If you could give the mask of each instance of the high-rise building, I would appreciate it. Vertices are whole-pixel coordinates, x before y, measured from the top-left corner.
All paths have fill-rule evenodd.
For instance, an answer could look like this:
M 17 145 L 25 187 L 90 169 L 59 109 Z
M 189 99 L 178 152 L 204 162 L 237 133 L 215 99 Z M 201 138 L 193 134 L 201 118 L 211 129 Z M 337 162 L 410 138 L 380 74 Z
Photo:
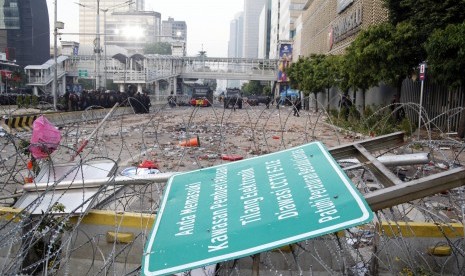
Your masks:
M 277 49 L 277 43 L 279 40 L 279 24 L 280 10 L 280 6 L 281 0 L 272 0 L 271 7 L 270 28 L 270 49 L 269 58 L 274 59 L 278 58 Z
M 243 57 L 242 53 L 243 49 L 243 12 L 241 12 L 236 14 L 234 19 L 230 22 L 230 32 L 228 46 L 228 58 L 241 58 Z M 226 86 L 232 88 L 236 88 L 240 87 L 240 80 L 228 80 Z M 227 68 L 230 69 L 235 69 L 233 68 Z
M 260 15 L 267 0 L 244 0 L 244 24 L 243 47 L 243 58 L 258 58 L 258 51 L 259 21 Z
M 259 24 L 258 47 L 258 58 L 266 58 L 266 60 L 269 56 L 270 46 L 270 28 L 271 6 L 271 0 L 266 0 L 265 5 L 264 5 L 259 17 Z
M 243 12 L 241 12 L 236 14 L 235 18 L 231 21 L 230 26 L 230 33 L 228 45 L 228 57 L 233 58 L 242 57 L 243 43 Z
M 42 64 L 50 58 L 50 32 L 48 12 L 46 0 L 0 0 L 0 52 L 6 52 L 8 60 L 15 60 L 18 65 L 22 66 Z
M 285 41 L 292 40 L 295 35 L 297 27 L 295 23 L 296 21 L 302 13 L 305 5 L 309 1 L 305 0 L 272 0 L 271 17 L 270 44 L 270 58 L 278 58 L 278 47 L 279 41 Z
M 162 35 L 160 40 L 159 41 L 169 42 L 182 41 L 186 44 L 187 38 L 187 25 L 185 21 L 177 21 L 170 17 L 166 20 L 162 21 Z
M 97 32 L 97 21 L 99 21 L 100 47 L 104 51 L 105 46 L 114 45 L 125 48 L 131 53 L 141 53 L 146 45 L 151 43 L 155 43 L 160 35 L 161 31 L 161 14 L 153 11 L 144 11 L 145 0 L 138 0 L 132 3 L 125 0 L 80 0 L 79 21 L 79 26 L 80 34 L 79 41 L 81 45 L 94 45 L 95 51 L 98 48 L 96 44 Z M 97 10 L 99 10 L 99 15 L 97 18 Z M 97 2 L 100 9 L 97 9 Z
M 112 20 L 107 22 L 105 28 L 105 45 L 115 45 L 126 49 L 131 53 L 142 53 L 145 46 L 157 42 L 160 32 L 161 13 L 151 11 L 137 11 L 120 12 L 116 12 L 112 13 Z

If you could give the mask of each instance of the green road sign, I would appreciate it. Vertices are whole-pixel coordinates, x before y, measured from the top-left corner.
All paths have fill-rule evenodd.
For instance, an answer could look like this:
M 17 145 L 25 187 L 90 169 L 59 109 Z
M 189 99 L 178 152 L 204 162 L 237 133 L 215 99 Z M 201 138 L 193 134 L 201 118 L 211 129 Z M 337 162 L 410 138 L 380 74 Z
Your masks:
M 147 275 L 162 275 L 189 270 L 193 268 L 250 255 L 369 222 L 372 218 L 372 213 L 365 201 L 339 166 L 321 143 L 315 142 L 309 144 L 279 152 L 190 172 L 177 174 L 168 181 L 164 197 L 157 218 L 146 246 L 142 263 L 142 274 Z
M 78 69 L 78 76 L 81 77 L 88 77 L 88 71 L 85 69 Z

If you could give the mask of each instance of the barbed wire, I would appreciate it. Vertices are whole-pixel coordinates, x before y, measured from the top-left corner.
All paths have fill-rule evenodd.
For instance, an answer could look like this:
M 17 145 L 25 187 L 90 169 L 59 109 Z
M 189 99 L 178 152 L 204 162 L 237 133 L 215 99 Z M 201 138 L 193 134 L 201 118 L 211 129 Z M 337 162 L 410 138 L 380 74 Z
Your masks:
M 251 106 L 244 103 L 241 109 L 226 109 L 215 103 L 210 107 L 170 106 L 166 103 L 152 106 L 149 113 L 135 114 L 131 110 L 111 117 L 88 142 L 87 146 L 71 164 L 70 158 L 76 154 L 80 144 L 95 130 L 101 119 L 96 117 L 93 109 L 82 112 L 81 118 L 73 122 L 66 121 L 64 116 L 59 126 L 62 137 L 59 148 L 48 158 L 36 161 L 40 170 L 48 169 L 49 185 L 41 191 L 24 189 L 25 178 L 38 175 L 28 167 L 30 156 L 25 147 L 31 139 L 31 132 L 0 133 L 0 205 L 3 209 L 0 213 L 0 270 L 2 275 L 139 275 L 144 246 L 152 227 L 148 220 L 141 219 L 156 215 L 160 206 L 165 184 L 148 181 L 143 185 L 119 185 L 114 181 L 127 167 L 136 167 L 146 159 L 155 162 L 160 173 L 189 171 L 231 162 L 223 159 L 225 155 L 236 155 L 242 158 L 249 158 L 290 148 L 314 141 L 321 141 L 328 148 L 369 139 L 371 134 L 391 129 L 393 115 L 399 108 L 420 110 L 419 104 L 410 103 L 390 105 L 378 109 L 358 124 L 366 129 L 367 134 L 334 126 L 341 117 L 341 110 L 335 117 L 320 103 L 312 102 L 309 110 L 299 110 L 300 117 L 293 116 L 294 106 Z M 203 268 L 204 275 L 250 275 L 254 261 L 258 262 L 261 275 L 370 275 L 379 273 L 410 275 L 463 274 L 465 256 L 462 231 L 450 223 L 463 223 L 465 201 L 463 188 L 458 188 L 375 212 L 373 223 L 316 238 L 252 256 L 217 264 L 215 272 Z M 456 116 L 462 111 L 457 109 L 431 118 L 424 116 L 425 131 L 419 140 L 412 134 L 402 146 L 380 150 L 372 153 L 375 157 L 420 152 L 429 153 L 429 163 L 390 167 L 391 171 L 404 182 L 422 178 L 460 166 L 464 161 L 464 141 L 439 128 L 436 119 L 445 116 Z M 368 165 L 349 159 L 337 160 L 359 191 L 364 194 L 385 188 Z M 89 189 L 84 185 L 93 177 L 85 174 L 85 166 L 95 167 L 100 163 L 113 164 L 107 181 Z M 141 217 L 140 225 L 130 231 L 135 233 L 131 240 L 123 243 L 108 238 L 109 232 L 118 233 L 128 232 L 120 217 L 129 214 Z M 114 218 L 105 228 L 87 223 L 86 218 L 96 211 L 109 212 Z M 435 224 L 439 233 L 429 236 L 419 233 L 415 227 L 418 222 Z M 199 147 L 181 147 L 180 142 L 198 137 Z M 4 116 L 12 116 L 24 111 L 10 106 L 3 109 Z M 415 125 L 408 124 L 409 132 L 414 133 Z M 316 103 L 320 112 L 312 110 Z

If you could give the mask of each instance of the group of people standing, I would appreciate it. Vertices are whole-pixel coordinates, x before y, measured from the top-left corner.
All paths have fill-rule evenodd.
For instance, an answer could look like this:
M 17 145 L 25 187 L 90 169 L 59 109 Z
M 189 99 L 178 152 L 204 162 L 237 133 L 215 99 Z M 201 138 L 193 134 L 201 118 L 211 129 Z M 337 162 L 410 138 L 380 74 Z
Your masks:
M 68 91 L 61 97 L 61 109 L 65 111 L 77 111 L 84 110 L 92 106 L 97 106 L 107 108 L 112 108 L 117 102 L 121 106 L 132 106 L 135 113 L 148 113 L 151 105 L 151 101 L 146 91 L 141 93 L 136 91 L 119 92 L 112 90 L 103 91 L 97 90 L 84 90 L 80 93 L 75 93 Z

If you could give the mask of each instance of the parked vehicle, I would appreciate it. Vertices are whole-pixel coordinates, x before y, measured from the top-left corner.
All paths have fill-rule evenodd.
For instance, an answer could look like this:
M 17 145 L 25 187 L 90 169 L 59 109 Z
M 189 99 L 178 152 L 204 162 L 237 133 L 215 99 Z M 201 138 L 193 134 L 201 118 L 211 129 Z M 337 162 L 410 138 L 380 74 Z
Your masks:
M 242 100 L 243 102 L 241 90 L 237 88 L 228 88 L 227 87 L 226 92 L 223 102 L 224 102 L 224 108 L 226 109 L 230 107 L 234 108 L 235 107 L 239 107 L 237 108 L 242 109 Z
M 203 86 L 199 86 L 193 87 L 191 101 L 190 99 L 190 104 L 193 106 L 200 106 L 207 107 L 212 105 L 213 103 L 213 91 L 209 86 L 205 85 Z
M 270 96 L 258 95 L 252 95 L 247 98 L 247 103 L 252 106 L 257 106 L 261 103 L 266 104 L 264 105 L 269 105 L 271 101 L 271 97 Z

